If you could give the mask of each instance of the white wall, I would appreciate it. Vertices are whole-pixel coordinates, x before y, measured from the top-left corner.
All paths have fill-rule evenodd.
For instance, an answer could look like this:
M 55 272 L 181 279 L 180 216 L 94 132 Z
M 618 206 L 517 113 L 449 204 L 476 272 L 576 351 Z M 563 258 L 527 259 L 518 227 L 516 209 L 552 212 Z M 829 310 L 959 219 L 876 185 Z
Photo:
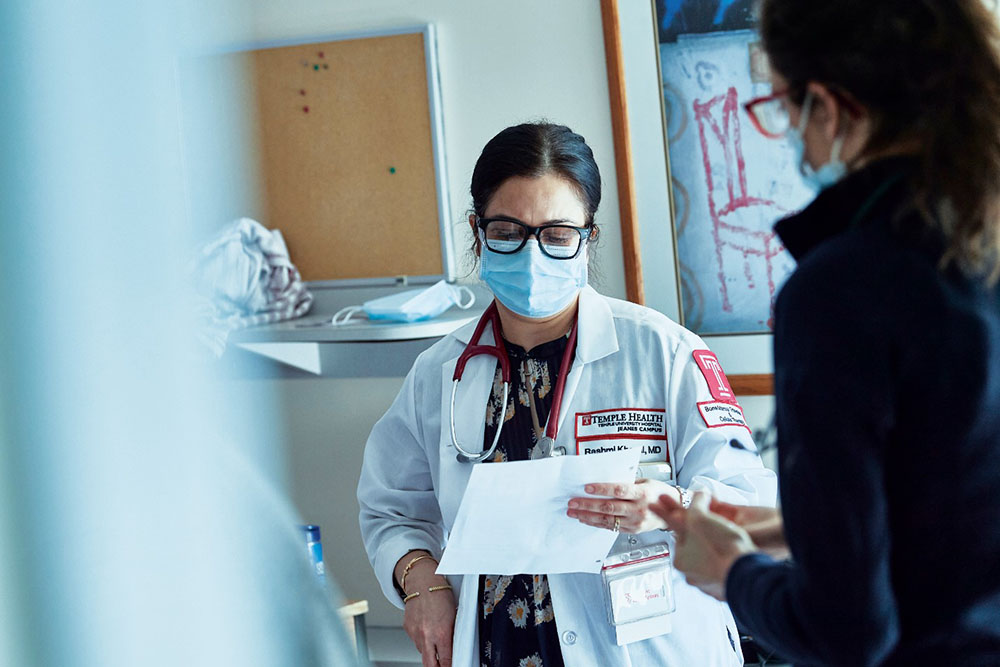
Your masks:
M 402 626 L 402 614 L 384 598 L 365 554 L 358 525 L 358 506 L 355 495 L 365 442 L 373 424 L 388 408 L 402 384 L 402 378 L 375 378 L 371 379 L 292 379 L 275 381 L 275 389 L 281 397 L 280 411 L 284 416 L 284 430 L 292 500 L 305 521 L 321 526 L 325 565 L 348 599 L 367 599 L 370 605 L 369 624 Z

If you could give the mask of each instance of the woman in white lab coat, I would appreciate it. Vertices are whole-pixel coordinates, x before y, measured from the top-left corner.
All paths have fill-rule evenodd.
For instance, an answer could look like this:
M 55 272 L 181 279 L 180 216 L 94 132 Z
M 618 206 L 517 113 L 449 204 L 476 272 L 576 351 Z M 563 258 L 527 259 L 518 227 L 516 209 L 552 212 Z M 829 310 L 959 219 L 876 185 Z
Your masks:
M 610 554 L 633 551 L 672 539 L 646 505 L 664 492 L 684 501 L 698 488 L 736 504 L 774 504 L 775 476 L 762 466 L 739 407 L 717 360 L 698 337 L 653 310 L 597 294 L 587 283 L 589 248 L 598 235 L 593 220 L 600 200 L 600 174 L 584 138 L 561 126 L 535 122 L 505 129 L 486 145 L 475 167 L 471 188 L 475 212 L 470 217 L 482 278 L 494 293 L 501 342 L 487 325 L 481 339 L 473 340 L 475 323 L 460 328 L 419 355 L 393 405 L 374 427 L 368 442 L 358 490 L 361 529 L 369 557 L 388 600 L 405 608 L 404 627 L 421 652 L 424 665 L 547 667 L 595 665 L 742 665 L 737 629 L 728 608 L 672 575 L 676 611 L 648 621 L 616 626 L 609 623 L 601 575 L 528 573 L 504 577 L 486 574 L 446 578 L 435 574 L 473 466 L 458 459 L 449 424 L 453 414 L 456 441 L 495 462 L 556 454 L 581 455 L 629 446 L 641 447 L 640 478 L 633 484 L 610 485 L 599 479 L 567 502 L 567 514 L 585 523 L 620 533 Z M 510 362 L 511 387 L 505 406 L 498 358 L 481 354 L 468 360 L 451 407 L 453 376 L 459 356 L 469 344 L 500 345 Z M 501 419 L 504 425 L 493 449 L 494 437 Z M 554 401 L 553 424 L 546 423 Z

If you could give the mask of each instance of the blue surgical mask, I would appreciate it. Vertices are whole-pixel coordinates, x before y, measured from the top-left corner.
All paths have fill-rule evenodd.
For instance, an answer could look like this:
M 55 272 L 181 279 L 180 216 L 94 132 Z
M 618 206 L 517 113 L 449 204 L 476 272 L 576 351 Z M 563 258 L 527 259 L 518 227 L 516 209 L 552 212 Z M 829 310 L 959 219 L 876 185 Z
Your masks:
M 480 276 L 501 303 L 515 313 L 528 318 L 539 319 L 555 315 L 567 307 L 587 283 L 588 274 L 586 245 L 575 258 L 562 260 L 550 258 L 543 253 L 534 239 L 529 239 L 521 250 L 512 254 L 503 254 L 490 251 L 482 244 Z
M 790 128 L 786 131 L 786 136 L 793 150 L 803 179 L 810 188 L 817 192 L 822 191 L 842 179 L 847 172 L 846 164 L 840 159 L 840 155 L 844 141 L 843 133 L 839 133 L 832 144 L 830 160 L 818 168 L 813 168 L 806 159 L 805 152 L 804 131 L 807 126 L 814 98 L 812 93 L 807 93 L 803 106 L 798 126 Z
M 475 296 L 468 287 L 452 285 L 442 280 L 429 287 L 405 291 L 367 301 L 362 306 L 351 306 L 340 310 L 333 317 L 332 324 L 339 325 L 346 324 L 355 313 L 364 311 L 369 320 L 385 320 L 403 322 L 416 322 L 436 317 L 455 305 L 463 309 L 469 308 L 475 302 Z

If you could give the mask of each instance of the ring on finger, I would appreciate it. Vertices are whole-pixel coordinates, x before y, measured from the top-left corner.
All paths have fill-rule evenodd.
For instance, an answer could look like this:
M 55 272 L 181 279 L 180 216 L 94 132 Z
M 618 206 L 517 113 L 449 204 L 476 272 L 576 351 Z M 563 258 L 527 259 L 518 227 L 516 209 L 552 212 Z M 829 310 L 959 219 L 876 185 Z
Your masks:
M 621 517 L 616 515 L 612 529 L 613 532 L 619 532 L 620 526 L 620 521 Z

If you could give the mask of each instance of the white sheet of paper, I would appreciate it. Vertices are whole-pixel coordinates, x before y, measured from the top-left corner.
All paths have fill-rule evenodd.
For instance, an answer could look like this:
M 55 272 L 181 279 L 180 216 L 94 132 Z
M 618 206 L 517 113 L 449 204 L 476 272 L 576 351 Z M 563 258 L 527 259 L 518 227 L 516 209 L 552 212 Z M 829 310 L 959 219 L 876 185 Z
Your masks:
M 587 525 L 567 516 L 569 498 L 585 496 L 584 484 L 596 482 L 632 482 L 636 478 L 640 448 L 629 448 L 622 451 L 581 456 L 564 456 L 532 461 L 476 464 L 473 469 L 437 572 L 441 574 L 549 574 L 575 572 L 598 572 L 617 535 L 612 531 Z

